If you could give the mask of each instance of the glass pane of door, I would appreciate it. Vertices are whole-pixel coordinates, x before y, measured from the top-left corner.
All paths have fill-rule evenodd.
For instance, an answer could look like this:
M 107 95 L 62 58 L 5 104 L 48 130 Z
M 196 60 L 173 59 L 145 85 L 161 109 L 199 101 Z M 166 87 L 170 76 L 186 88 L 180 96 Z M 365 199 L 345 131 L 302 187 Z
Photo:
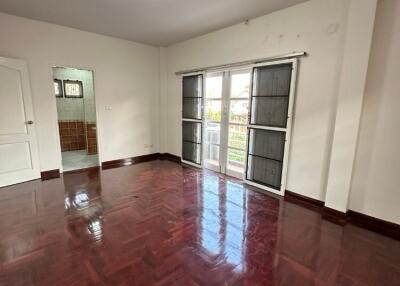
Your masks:
M 182 159 L 196 164 L 201 164 L 201 123 L 197 122 L 183 121 L 182 124 Z
M 209 164 L 211 164 L 217 167 L 219 167 L 219 163 L 220 141 L 220 124 L 218 123 L 210 122 L 206 122 L 205 125 L 205 136 L 204 140 L 205 144 L 204 149 L 205 162 Z
M 230 98 L 239 98 L 248 99 L 249 97 L 250 87 L 250 83 L 251 71 L 247 70 L 242 71 L 232 72 L 231 77 L 231 93 Z
M 246 125 L 247 123 L 249 108 L 249 99 L 243 100 L 231 99 L 230 104 L 229 121 L 230 123 L 234 123 Z
M 251 112 L 250 125 L 260 125 L 274 127 L 286 128 L 290 90 L 291 70 L 292 70 L 291 65 L 286 64 L 284 65 L 270 66 L 255 68 L 254 73 L 254 84 L 253 86 L 254 90 L 251 101 Z
M 276 189 L 280 189 L 284 150 L 285 138 L 285 132 L 279 131 L 269 130 L 250 128 L 249 131 L 248 166 L 247 175 L 247 179 Z
M 228 133 L 227 152 L 226 173 L 236 177 L 242 177 L 244 172 L 245 166 L 247 134 L 247 125 L 249 110 L 249 102 L 251 79 L 251 72 L 248 70 L 231 72 L 230 83 L 229 105 L 228 126 L 229 124 Z
M 192 76 L 187 76 L 183 77 L 183 100 L 182 107 L 183 105 L 182 116 L 183 118 L 201 120 L 202 118 L 201 114 L 202 98 L 202 75 L 194 75 Z
M 204 142 L 204 167 L 220 172 L 221 168 L 220 160 L 221 136 L 222 105 L 223 73 L 218 73 L 216 74 L 211 74 L 206 77 L 205 90 L 206 88 L 205 97 L 204 115 L 205 119 Z
M 232 123 L 229 127 L 228 147 L 244 150 L 246 149 L 247 133 L 246 126 L 236 125 L 232 125 Z

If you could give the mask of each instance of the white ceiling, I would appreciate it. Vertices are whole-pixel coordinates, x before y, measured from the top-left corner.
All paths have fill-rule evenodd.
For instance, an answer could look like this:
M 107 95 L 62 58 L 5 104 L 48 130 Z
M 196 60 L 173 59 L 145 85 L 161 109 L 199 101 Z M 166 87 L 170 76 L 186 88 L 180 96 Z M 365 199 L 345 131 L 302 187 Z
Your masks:
M 250 19 L 270 13 L 308 0 L 28 0 L 0 0 L 0 11 L 10 14 L 48 22 L 79 29 L 157 46 L 164 46 L 172 44 Z

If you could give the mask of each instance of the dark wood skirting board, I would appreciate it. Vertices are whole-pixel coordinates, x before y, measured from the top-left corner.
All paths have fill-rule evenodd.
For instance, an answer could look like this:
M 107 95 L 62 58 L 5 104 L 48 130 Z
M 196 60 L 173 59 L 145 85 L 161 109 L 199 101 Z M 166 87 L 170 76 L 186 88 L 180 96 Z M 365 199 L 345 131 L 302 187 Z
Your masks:
M 167 153 L 154 153 L 151 154 L 134 157 L 116 160 L 108 161 L 102 163 L 102 169 L 106 169 L 120 167 L 139 163 L 154 160 L 167 160 L 179 163 L 181 162 L 181 157 Z M 59 169 L 50 170 L 41 172 L 41 180 L 48 180 L 56 178 L 60 178 L 61 174 Z M 68 171 L 64 172 L 64 174 L 67 174 L 83 172 L 93 170 L 100 168 L 101 167 L 90 167 L 90 168 Z
M 163 153 L 161 154 L 160 155 L 160 159 L 163 160 L 167 160 L 179 163 L 181 163 L 181 157 L 168 153 Z
M 98 171 L 100 168 L 100 166 L 94 166 L 90 167 L 79 169 L 67 171 L 63 172 L 63 174 L 75 174 L 84 172 L 88 172 L 89 173 L 94 171 Z
M 347 223 L 347 213 L 342 212 L 328 207 L 324 206 L 321 211 L 322 215 L 323 218 L 337 224 L 344 225 Z
M 311 198 L 286 190 L 284 200 L 303 206 L 316 211 L 320 212 L 323 218 L 338 224 L 343 225 L 349 223 L 362 227 L 393 238 L 399 240 L 400 240 L 400 225 L 373 217 L 351 210 L 349 210 L 345 213 L 339 211 L 325 206 L 323 201 L 318 200 Z
M 50 170 L 41 172 L 41 180 L 48 180 L 56 178 L 58 178 L 60 177 L 60 173 L 59 169 L 53 169 L 55 170 Z
M 127 166 L 140 163 L 159 159 L 161 154 L 157 153 L 152 153 L 154 154 L 151 154 L 139 156 L 127 158 L 114 160 L 102 162 L 102 169 L 116 168 L 118 167 Z
M 376 232 L 380 233 L 398 240 L 400 240 L 400 225 L 395 223 L 390 222 L 360 213 L 352 210 L 348 210 L 347 215 L 347 220 L 351 223 Z
M 128 158 L 102 162 L 102 169 L 116 168 L 118 167 L 127 166 L 144 162 L 155 160 L 169 160 L 171 161 L 180 163 L 181 162 L 180 157 L 167 153 L 153 153 L 151 154 L 133 157 Z
M 324 206 L 324 202 L 313 198 L 311 198 L 286 190 L 284 199 L 291 202 L 304 206 L 304 207 L 318 211 Z

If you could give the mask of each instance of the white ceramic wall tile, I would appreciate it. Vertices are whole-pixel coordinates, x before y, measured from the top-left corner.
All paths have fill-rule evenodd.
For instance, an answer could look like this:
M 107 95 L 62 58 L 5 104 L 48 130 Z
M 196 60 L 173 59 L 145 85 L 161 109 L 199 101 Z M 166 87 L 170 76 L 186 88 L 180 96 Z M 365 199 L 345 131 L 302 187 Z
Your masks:
M 83 120 L 87 122 L 96 122 L 96 113 L 94 96 L 93 85 L 93 77 L 91 71 L 81 70 L 69 68 L 53 68 L 53 76 L 58 79 L 65 80 L 78 80 L 82 81 L 83 87 L 83 99 L 69 98 L 57 98 L 58 120 Z

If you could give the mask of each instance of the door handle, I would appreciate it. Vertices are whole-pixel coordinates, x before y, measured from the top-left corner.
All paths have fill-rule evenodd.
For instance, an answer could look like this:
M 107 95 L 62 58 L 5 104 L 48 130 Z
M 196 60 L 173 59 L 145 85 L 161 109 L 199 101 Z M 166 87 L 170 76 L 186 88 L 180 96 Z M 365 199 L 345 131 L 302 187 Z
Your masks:
M 31 125 L 35 123 L 31 120 L 24 122 L 28 125 Z

